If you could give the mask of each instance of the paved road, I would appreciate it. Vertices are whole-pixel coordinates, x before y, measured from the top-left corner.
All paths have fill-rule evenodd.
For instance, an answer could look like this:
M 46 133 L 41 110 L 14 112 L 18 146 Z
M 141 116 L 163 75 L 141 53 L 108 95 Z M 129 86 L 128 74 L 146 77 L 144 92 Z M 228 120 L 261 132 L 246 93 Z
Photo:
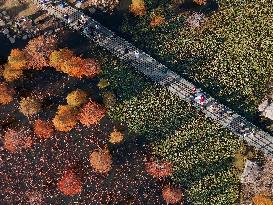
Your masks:
M 224 127 L 228 129 L 233 133 L 246 141 L 249 145 L 253 146 L 267 154 L 273 156 L 273 137 L 260 129 L 227 107 L 219 103 L 213 98 L 199 89 L 195 93 L 201 93 L 205 96 L 205 101 L 203 106 L 200 106 L 200 102 L 193 96 L 193 89 L 196 87 L 191 83 L 167 68 L 167 67 L 160 63 L 144 52 L 140 50 L 102 25 L 98 22 L 85 15 L 81 11 L 69 6 L 62 8 L 49 4 L 45 5 L 41 4 L 39 0 L 33 0 L 40 8 L 48 11 L 48 13 L 65 22 L 71 28 L 79 31 L 92 40 L 118 57 L 122 60 L 127 62 L 135 68 L 136 68 L 138 72 L 145 74 L 149 78 L 156 83 L 166 87 L 171 92 L 177 95 L 182 99 L 193 104 L 195 107 L 203 107 L 202 112 L 204 112 L 207 117 L 220 124 Z M 65 18 L 64 15 L 68 15 Z

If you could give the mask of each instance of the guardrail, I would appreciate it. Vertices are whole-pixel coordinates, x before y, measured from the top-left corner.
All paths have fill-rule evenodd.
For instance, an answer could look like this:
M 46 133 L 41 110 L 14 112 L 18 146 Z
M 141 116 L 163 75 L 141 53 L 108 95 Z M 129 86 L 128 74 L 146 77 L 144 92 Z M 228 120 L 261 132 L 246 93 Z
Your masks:
M 118 57 L 122 60 L 127 62 L 140 72 L 144 74 L 153 81 L 163 86 L 167 87 L 169 91 L 177 95 L 182 99 L 193 104 L 196 107 L 200 105 L 192 100 L 192 90 L 195 86 L 172 71 L 162 64 L 158 62 L 146 53 L 138 49 L 123 38 L 119 37 L 98 22 L 85 15 L 80 11 L 70 6 L 63 8 L 49 4 L 43 4 L 38 0 L 33 0 L 34 3 L 38 5 L 41 9 L 47 10 L 49 14 L 51 14 L 63 21 L 72 28 L 82 32 L 86 36 Z M 242 139 L 246 141 L 249 145 L 253 146 L 267 154 L 273 156 L 273 137 L 260 129 L 241 116 L 237 114 L 227 107 L 219 103 L 213 98 L 206 94 L 206 102 L 203 109 L 200 110 L 209 118 L 220 124 Z

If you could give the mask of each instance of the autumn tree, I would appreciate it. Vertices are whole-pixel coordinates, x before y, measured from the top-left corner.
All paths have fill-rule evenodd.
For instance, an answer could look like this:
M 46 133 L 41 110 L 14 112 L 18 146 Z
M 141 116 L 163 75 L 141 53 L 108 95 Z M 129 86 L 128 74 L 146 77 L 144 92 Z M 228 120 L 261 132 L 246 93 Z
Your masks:
M 63 67 L 64 62 L 72 58 L 74 55 L 72 51 L 68 49 L 61 49 L 59 50 L 55 50 L 51 53 L 49 58 L 50 62 L 50 66 L 54 67 L 56 70 L 61 71 L 62 69 L 62 65 Z
M 11 67 L 13 69 L 18 70 L 22 70 L 26 68 L 27 64 L 26 56 L 25 56 L 24 52 L 19 49 L 12 49 L 10 54 L 8 58 L 8 63 Z
M 146 8 L 144 0 L 132 0 L 132 2 L 129 8 L 130 12 L 134 13 L 133 14 L 133 15 L 138 16 L 144 16 L 146 13 Z
M 67 60 L 63 63 L 61 67 L 61 71 L 62 71 L 67 74 L 73 77 L 81 78 L 83 77 L 85 73 L 84 66 L 84 60 L 79 57 L 75 57 L 75 56 Z
M 84 105 L 80 112 L 78 117 L 80 122 L 84 125 L 88 127 L 92 125 L 98 124 L 101 119 L 105 116 L 107 110 L 102 106 L 95 102 L 91 100 L 86 104 Z
M 13 100 L 13 96 L 15 92 L 14 91 L 13 89 L 9 89 L 5 83 L 0 83 L 0 105 L 4 105 L 9 103 Z
M 10 64 L 5 64 L 4 67 L 3 75 L 4 79 L 8 82 L 10 82 L 14 81 L 18 79 L 23 75 L 23 71 L 21 70 L 15 69 L 10 66 Z
M 147 162 L 146 165 L 146 171 L 153 176 L 157 178 L 165 177 L 171 175 L 173 173 L 172 164 L 173 163 L 167 162 L 159 162 L 153 161 L 151 162 Z
M 111 133 L 109 137 L 109 142 L 113 144 L 117 144 L 121 142 L 124 138 L 124 134 L 123 134 L 115 129 L 111 132 Z
M 66 195 L 68 196 L 72 196 L 78 194 L 80 194 L 82 190 L 82 183 L 80 179 L 77 175 L 74 170 L 69 170 L 65 171 L 62 177 L 58 182 L 57 185 L 58 189 Z
M 162 195 L 167 204 L 175 204 L 179 202 L 181 203 L 179 204 L 183 204 L 181 202 L 183 198 L 183 194 L 181 190 L 179 189 L 174 188 L 169 185 L 165 186 L 164 187 L 162 190 Z
M 26 116 L 29 117 L 38 113 L 41 109 L 41 102 L 33 97 L 25 97 L 27 98 L 22 98 L 19 103 L 20 107 L 19 109 L 21 113 L 22 113 Z
M 31 147 L 33 143 L 30 130 L 23 127 L 19 129 L 9 129 L 5 131 L 3 139 L 4 144 L 4 148 L 8 150 L 10 152 L 14 153 L 22 151 L 23 149 L 27 149 Z
M 94 60 L 90 59 L 83 59 L 74 55 L 73 52 L 68 49 L 59 49 L 61 50 L 57 51 L 56 50 L 52 52 L 49 58 L 50 60 L 50 65 L 55 68 L 59 71 L 61 71 L 69 75 L 74 77 L 81 78 L 84 76 L 91 78 L 99 74 L 100 70 L 99 66 L 97 64 Z
M 44 139 L 50 138 L 53 134 L 54 131 L 52 123 L 48 121 L 44 121 L 44 120 L 39 119 L 34 122 L 34 132 L 39 138 Z
M 42 35 L 29 41 L 29 42 L 25 49 L 25 52 L 28 59 L 28 66 L 34 69 L 38 69 L 38 70 L 43 68 L 49 66 L 49 58 L 51 53 L 56 49 L 57 45 L 57 40 L 56 36 L 52 35 L 50 36 L 46 36 Z
M 255 205 L 273 205 L 273 200 L 272 200 L 267 196 L 261 195 L 257 195 L 253 197 L 252 200 Z
M 90 154 L 89 158 L 91 166 L 98 172 L 101 173 L 107 173 L 111 170 L 112 162 L 112 157 L 108 149 L 107 148 L 95 150 Z
M 87 100 L 87 93 L 82 90 L 78 89 L 74 91 L 73 91 L 67 95 L 67 101 L 68 105 L 75 106 L 80 106 L 86 102 Z
M 72 106 L 68 105 L 60 105 L 59 107 L 58 105 L 58 110 L 53 120 L 52 121 L 56 129 L 56 130 L 60 131 L 67 132 L 74 128 L 76 126 L 77 122 L 77 113 L 78 113 L 76 108 Z

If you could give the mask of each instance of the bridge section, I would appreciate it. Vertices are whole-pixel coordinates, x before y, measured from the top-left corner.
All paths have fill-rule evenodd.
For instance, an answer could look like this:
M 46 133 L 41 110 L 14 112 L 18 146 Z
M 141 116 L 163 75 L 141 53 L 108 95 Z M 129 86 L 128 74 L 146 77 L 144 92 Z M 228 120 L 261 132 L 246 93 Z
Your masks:
M 115 33 L 103 26 L 98 22 L 85 15 L 81 11 L 69 6 L 62 8 L 48 4 L 43 4 L 38 0 L 33 0 L 34 3 L 38 5 L 41 9 L 49 11 L 48 13 L 65 22 L 70 27 L 81 32 L 86 36 L 124 61 L 136 68 L 138 72 L 142 73 L 156 83 L 161 85 L 167 87 L 169 91 L 177 95 L 182 99 L 190 103 L 198 108 L 202 108 L 201 110 L 207 117 L 220 124 L 242 139 L 246 141 L 249 145 L 253 146 L 267 154 L 273 156 L 273 137 L 260 129 L 241 116 L 237 114 L 227 107 L 219 103 L 212 97 L 205 93 L 206 99 L 204 106 L 200 106 L 200 103 L 194 101 L 192 91 L 195 87 L 193 84 L 183 78 L 167 68 L 167 67 L 160 63 L 144 52 L 140 50 L 124 39 L 114 34 Z M 197 93 L 202 91 L 201 89 L 197 89 Z

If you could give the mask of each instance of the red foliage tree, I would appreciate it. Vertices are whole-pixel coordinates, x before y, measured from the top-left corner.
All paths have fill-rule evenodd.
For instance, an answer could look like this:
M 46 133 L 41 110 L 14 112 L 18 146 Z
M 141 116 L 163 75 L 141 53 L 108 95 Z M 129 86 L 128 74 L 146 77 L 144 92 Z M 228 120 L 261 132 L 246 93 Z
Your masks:
M 54 131 L 52 123 L 50 122 L 44 121 L 39 119 L 35 121 L 34 126 L 34 133 L 40 138 L 46 139 L 52 136 Z
M 147 162 L 146 165 L 146 171 L 153 176 L 159 178 L 168 176 L 172 174 L 172 172 L 173 174 L 172 163 L 168 162 L 158 162 L 152 161 L 154 162 Z
M 0 105 L 2 104 L 4 105 L 10 103 L 13 99 L 13 94 L 16 92 L 12 89 L 9 89 L 5 83 L 0 83 Z
M 99 150 L 95 150 L 90 154 L 89 158 L 91 166 L 99 173 L 107 173 L 111 170 L 112 164 L 112 157 L 109 150 L 106 147 L 105 149 Z
M 78 194 L 82 191 L 82 183 L 80 179 L 73 170 L 67 170 L 69 171 L 65 171 L 64 175 L 62 177 L 59 181 L 57 185 L 59 190 L 64 193 L 64 194 L 68 196 L 72 196 Z
M 18 130 L 10 129 L 7 130 L 4 135 L 4 148 L 13 153 L 19 152 L 23 150 L 23 149 L 27 149 L 31 147 L 33 143 L 31 135 L 29 129 L 22 128 Z
M 172 188 L 171 186 L 167 185 L 168 186 L 164 186 L 164 188 L 162 190 L 162 195 L 164 199 L 167 203 L 168 204 L 174 204 L 182 201 L 183 198 L 183 194 L 181 190 L 179 189 Z M 181 202 L 180 204 L 182 204 Z
M 84 125 L 88 127 L 92 125 L 98 124 L 100 120 L 104 117 L 107 111 L 106 108 L 105 108 L 97 103 L 92 101 L 89 101 L 88 103 L 84 105 L 78 116 L 80 122 Z
M 29 42 L 25 49 L 25 52 L 27 56 L 28 62 L 28 66 L 34 69 L 38 69 L 38 70 L 43 68 L 49 66 L 49 57 L 52 52 L 56 49 L 57 45 L 57 40 L 56 36 L 43 36 L 43 35 L 29 41 Z

